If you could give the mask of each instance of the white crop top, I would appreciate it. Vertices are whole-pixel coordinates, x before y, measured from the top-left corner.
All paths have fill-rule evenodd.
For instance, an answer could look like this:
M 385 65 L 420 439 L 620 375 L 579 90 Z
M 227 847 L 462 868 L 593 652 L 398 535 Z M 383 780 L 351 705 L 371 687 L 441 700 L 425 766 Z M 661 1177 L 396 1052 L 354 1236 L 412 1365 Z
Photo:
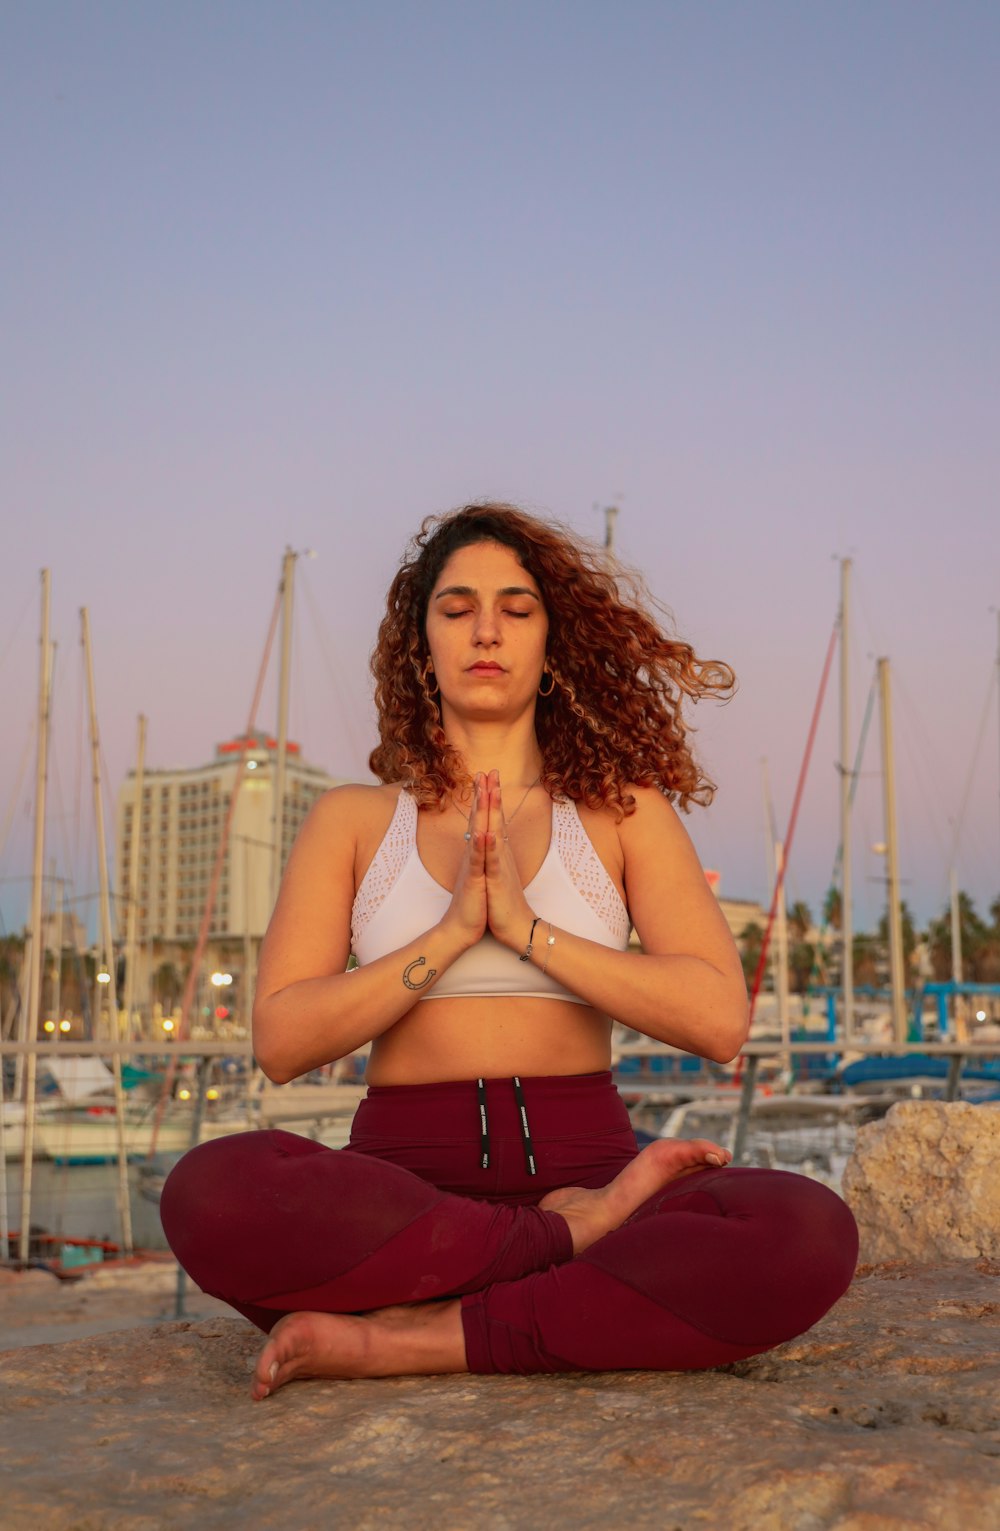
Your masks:
M 402 789 L 389 827 L 358 889 L 352 909 L 352 947 L 360 966 L 408 944 L 443 918 L 453 894 L 434 879 L 421 862 L 416 845 L 418 807 L 410 794 Z M 524 890 L 531 908 L 547 923 L 620 951 L 627 946 L 631 926 L 628 911 L 590 841 L 573 801 L 553 799 L 550 844 L 541 868 Z M 461 997 L 532 997 L 586 1003 L 487 933 L 444 972 L 426 998 Z

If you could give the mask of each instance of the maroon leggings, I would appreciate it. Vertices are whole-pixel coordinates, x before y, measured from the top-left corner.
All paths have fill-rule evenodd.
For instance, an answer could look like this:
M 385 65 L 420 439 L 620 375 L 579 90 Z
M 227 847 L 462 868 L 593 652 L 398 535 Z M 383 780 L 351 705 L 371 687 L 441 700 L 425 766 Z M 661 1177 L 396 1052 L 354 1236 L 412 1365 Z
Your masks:
M 533 1204 L 557 1186 L 605 1186 L 637 1152 L 627 1113 L 608 1074 L 371 1088 L 356 1116 L 349 1148 L 336 1151 L 286 1131 L 250 1132 L 197 1146 L 177 1164 L 163 1190 L 160 1215 L 169 1243 L 183 1267 L 203 1290 L 227 1302 L 265 1331 L 291 1310 L 359 1312 L 394 1304 L 460 1297 L 469 1370 L 478 1373 L 707 1368 L 745 1358 L 806 1331 L 844 1293 L 855 1268 L 858 1244 L 854 1217 L 836 1193 L 802 1176 L 764 1169 L 706 1169 L 669 1183 L 621 1226 L 574 1258 L 567 1224 Z

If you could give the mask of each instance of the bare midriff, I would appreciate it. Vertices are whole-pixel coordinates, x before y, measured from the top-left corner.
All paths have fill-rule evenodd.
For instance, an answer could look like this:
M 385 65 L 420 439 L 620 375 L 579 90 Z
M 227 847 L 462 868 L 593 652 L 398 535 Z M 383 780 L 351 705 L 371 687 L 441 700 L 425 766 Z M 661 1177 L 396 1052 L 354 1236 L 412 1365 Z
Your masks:
M 572 1075 L 600 1072 L 610 1067 L 611 1023 L 607 1016 L 587 1006 L 552 999 L 514 998 L 454 998 L 422 1001 L 373 1043 L 366 1078 L 371 1085 L 404 1085 L 489 1077 Z

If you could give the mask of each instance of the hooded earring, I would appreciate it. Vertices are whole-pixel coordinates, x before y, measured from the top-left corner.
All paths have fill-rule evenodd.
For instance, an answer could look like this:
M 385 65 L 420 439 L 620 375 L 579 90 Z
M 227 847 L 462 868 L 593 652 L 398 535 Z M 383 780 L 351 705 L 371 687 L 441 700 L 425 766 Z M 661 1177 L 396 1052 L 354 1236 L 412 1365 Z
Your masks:
M 438 694 L 440 688 L 432 665 L 431 659 L 428 657 L 422 672 L 422 677 L 424 684 L 425 692 L 428 697 L 432 698 Z M 428 682 L 433 681 L 433 689 Z
M 538 689 L 538 697 L 545 698 L 550 697 L 556 686 L 556 679 L 554 673 L 550 671 L 543 670 Z M 548 676 L 549 684 L 547 689 L 543 689 L 542 682 L 544 682 L 546 676 Z

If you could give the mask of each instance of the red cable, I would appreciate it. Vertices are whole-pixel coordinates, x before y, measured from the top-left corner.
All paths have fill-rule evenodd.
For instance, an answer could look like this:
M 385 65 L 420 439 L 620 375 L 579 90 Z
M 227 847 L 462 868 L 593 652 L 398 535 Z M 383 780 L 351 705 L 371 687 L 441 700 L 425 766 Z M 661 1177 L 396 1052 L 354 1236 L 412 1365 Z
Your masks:
M 782 866 L 778 872 L 764 936 L 750 996 L 750 1021 L 752 1025 L 756 1001 L 761 987 L 779 896 L 783 886 L 803 790 L 816 734 L 823 701 L 839 633 L 839 620 L 834 625 L 827 652 L 821 680 L 812 718 L 785 841 Z

